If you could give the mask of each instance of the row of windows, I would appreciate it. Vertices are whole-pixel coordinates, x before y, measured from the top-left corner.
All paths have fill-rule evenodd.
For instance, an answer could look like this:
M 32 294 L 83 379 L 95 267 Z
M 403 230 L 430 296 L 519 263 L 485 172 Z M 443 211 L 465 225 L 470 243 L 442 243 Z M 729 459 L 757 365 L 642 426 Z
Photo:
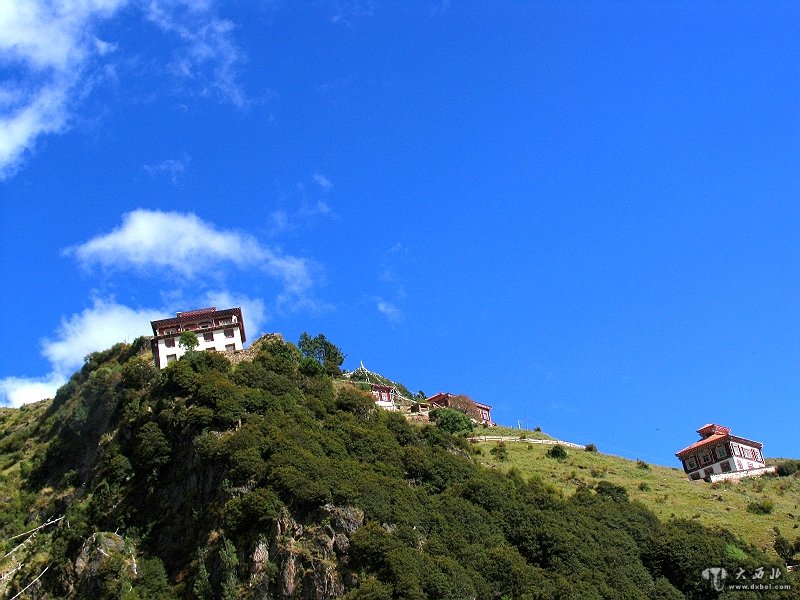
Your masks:
M 714 474 L 714 470 L 712 466 L 704 469 L 702 476 L 699 471 L 695 472 L 691 474 L 691 479 L 698 480 L 702 478 L 707 478 Z M 731 462 L 726 460 L 720 464 L 721 471 L 725 473 L 733 471 L 732 470 Z
M 203 341 L 210 342 L 214 340 L 214 332 L 203 332 Z M 175 347 L 177 338 L 166 338 L 165 341 L 165 346 L 169 348 Z M 225 338 L 234 338 L 234 328 L 229 328 L 224 330 L 224 334 Z
M 744 446 L 740 446 L 736 444 L 732 444 L 732 450 L 734 455 L 742 457 L 746 459 L 750 459 L 755 460 L 759 462 L 763 462 L 762 459 L 761 454 L 759 450 Z
M 167 364 L 177 361 L 177 354 L 166 354 L 166 360 Z M 225 344 L 225 351 L 236 351 L 235 344 Z M 217 350 L 214 348 L 210 348 L 205 350 L 207 351 L 215 352 Z
M 706 449 L 701 451 L 698 456 L 691 456 L 685 459 L 685 464 L 687 471 L 695 470 L 698 466 L 698 459 L 701 466 L 705 466 L 728 457 L 728 453 L 726 448 L 722 443 L 712 449 Z
M 236 322 L 233 318 L 229 317 L 226 318 L 218 319 L 213 323 L 210 321 L 206 321 L 198 323 L 189 323 L 182 327 L 184 331 L 188 330 L 205 329 L 212 327 L 214 325 L 228 325 Z M 178 333 L 178 329 L 175 327 L 170 327 L 161 331 L 161 335 L 172 335 Z

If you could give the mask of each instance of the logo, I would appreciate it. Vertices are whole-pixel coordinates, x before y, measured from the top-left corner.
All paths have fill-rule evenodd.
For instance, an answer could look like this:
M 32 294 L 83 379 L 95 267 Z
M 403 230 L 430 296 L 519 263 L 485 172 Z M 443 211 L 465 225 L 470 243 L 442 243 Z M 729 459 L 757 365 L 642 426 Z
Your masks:
M 709 584 L 715 591 L 723 591 L 724 587 L 724 582 L 728 575 L 727 571 L 724 568 L 718 567 L 705 568 L 701 573 L 703 579 L 709 582 Z

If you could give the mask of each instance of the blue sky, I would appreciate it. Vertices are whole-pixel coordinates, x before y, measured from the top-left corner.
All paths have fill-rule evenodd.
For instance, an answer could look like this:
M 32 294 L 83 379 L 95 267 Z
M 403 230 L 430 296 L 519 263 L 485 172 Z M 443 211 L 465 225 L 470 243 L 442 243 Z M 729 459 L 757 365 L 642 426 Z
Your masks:
M 765 444 L 766 456 L 796 456 L 800 376 L 799 201 L 800 6 L 792 2 L 373 2 L 321 0 L 309 3 L 97 0 L 57 3 L 33 1 L 0 3 L 0 186 L 4 345 L 0 368 L 0 401 L 14 405 L 49 395 L 94 350 L 149 332 L 149 320 L 205 305 L 243 306 L 249 339 L 276 330 L 295 342 L 303 330 L 324 333 L 347 353 L 346 368 L 364 364 L 416 390 L 464 393 L 493 407 L 500 424 L 527 423 L 570 441 L 597 444 L 599 450 L 677 467 L 673 453 L 694 441 L 699 426 L 714 421 Z

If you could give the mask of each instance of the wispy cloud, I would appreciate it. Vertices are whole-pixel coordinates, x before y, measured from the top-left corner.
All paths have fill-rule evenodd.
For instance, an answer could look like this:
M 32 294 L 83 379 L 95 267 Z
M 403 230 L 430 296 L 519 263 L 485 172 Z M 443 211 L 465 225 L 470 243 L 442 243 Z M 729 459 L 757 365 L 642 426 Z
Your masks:
M 150 333 L 149 321 L 163 316 L 163 311 L 151 309 L 135 309 L 119 304 L 112 300 L 95 299 L 91 307 L 62 320 L 60 325 L 52 337 L 41 341 L 41 353 L 49 361 L 51 372 L 43 377 L 8 377 L 0 380 L 0 399 L 14 406 L 53 397 L 57 389 L 66 382 L 71 373 L 82 365 L 84 357 L 89 353 L 107 348 L 120 341 L 131 340 L 138 336 Z
M 314 173 L 313 178 L 318 185 L 326 191 L 332 188 L 333 184 L 329 178 L 323 174 L 319 173 Z
M 176 52 L 168 68 L 172 74 L 199 84 L 201 95 L 215 95 L 241 108 L 247 105 L 248 100 L 238 80 L 238 68 L 245 58 L 243 53 L 233 40 L 234 22 L 218 17 L 212 9 L 212 3 L 200 0 L 150 0 L 146 14 L 147 18 L 164 32 L 177 35 L 184 45 Z
M 233 41 L 234 25 L 231 21 L 218 17 L 212 3 L 199 0 L 87 0 L 63 2 L 48 0 L 0 1 L 0 62 L 5 67 L 4 80 L 0 85 L 0 181 L 14 174 L 42 136 L 63 132 L 70 127 L 76 109 L 102 78 L 113 72 L 122 59 L 116 55 L 124 50 L 117 42 L 101 39 L 94 34 L 100 23 L 110 20 L 125 6 L 142 9 L 147 20 L 179 42 L 169 66 L 170 75 L 191 83 L 186 92 L 225 100 L 238 107 L 247 106 L 247 98 L 238 81 L 238 68 L 245 56 Z
M 297 183 L 295 191 L 286 196 L 294 200 L 298 197 L 296 207 L 290 210 L 280 208 L 270 213 L 271 225 L 271 234 L 276 235 L 297 229 L 314 221 L 320 217 L 324 217 L 334 219 L 339 218 L 327 202 L 319 197 L 332 188 L 333 184 L 329 178 L 318 172 L 311 176 L 315 183 L 322 189 L 323 193 L 315 192 L 315 188 L 310 189 L 306 183 Z
M 330 18 L 331 23 L 344 25 L 348 27 L 353 27 L 356 21 L 373 15 L 376 8 L 376 3 L 372 0 L 334 0 L 334 11 Z
M 154 165 L 144 165 L 144 170 L 152 176 L 163 174 L 167 176 L 173 184 L 177 183 L 178 177 L 183 174 L 192 159 L 187 155 L 180 159 L 168 159 Z
M 384 253 L 384 258 L 377 276 L 379 281 L 392 290 L 385 290 L 386 294 L 394 299 L 390 301 L 382 297 L 374 297 L 376 309 L 393 324 L 399 323 L 402 318 L 401 305 L 407 297 L 403 278 L 397 270 L 402 268 L 407 259 L 408 249 L 402 242 L 397 242 Z
M 121 225 L 108 233 L 100 235 L 82 244 L 65 249 L 65 254 L 74 256 L 86 269 L 96 265 L 109 270 L 133 270 L 144 275 L 159 275 L 166 271 L 194 280 L 200 273 L 207 273 L 210 267 L 229 263 L 240 269 L 259 269 L 283 282 L 283 291 L 278 299 L 279 303 L 287 301 L 309 302 L 308 294 L 314 283 L 311 263 L 306 259 L 288 255 L 264 246 L 255 238 L 242 232 L 220 229 L 193 214 L 139 209 L 123 215 Z
M 0 8 L 0 62 L 13 69 L 7 72 L 13 74 L 0 85 L 0 179 L 7 178 L 18 169 L 26 152 L 31 152 L 39 136 L 61 132 L 68 126 L 70 105 L 81 93 L 81 83 L 89 84 L 83 77 L 93 59 L 109 53 L 112 47 L 88 33 L 96 22 L 111 17 L 125 0 L 88 0 L 81 2 L 51 2 L 43 0 L 29 0 L 25 2 L 4 2 Z
M 379 313 L 380 313 L 388 319 L 390 323 L 397 324 L 402 318 L 402 312 L 398 307 L 383 298 L 377 297 L 375 300 L 375 306 Z

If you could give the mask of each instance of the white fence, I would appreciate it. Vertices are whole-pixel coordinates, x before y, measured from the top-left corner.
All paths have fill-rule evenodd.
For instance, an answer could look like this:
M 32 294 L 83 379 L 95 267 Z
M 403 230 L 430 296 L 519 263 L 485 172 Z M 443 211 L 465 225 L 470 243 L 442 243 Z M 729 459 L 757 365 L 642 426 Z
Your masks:
M 561 445 L 567 447 L 584 450 L 586 446 L 569 442 L 558 440 L 537 439 L 516 437 L 514 436 L 471 436 L 470 440 L 487 441 L 522 442 L 523 443 L 553 445 Z
M 771 466 L 767 467 L 719 474 L 710 475 L 709 479 L 712 483 L 717 481 L 736 480 L 753 477 L 759 477 L 763 475 L 775 473 L 777 467 Z

